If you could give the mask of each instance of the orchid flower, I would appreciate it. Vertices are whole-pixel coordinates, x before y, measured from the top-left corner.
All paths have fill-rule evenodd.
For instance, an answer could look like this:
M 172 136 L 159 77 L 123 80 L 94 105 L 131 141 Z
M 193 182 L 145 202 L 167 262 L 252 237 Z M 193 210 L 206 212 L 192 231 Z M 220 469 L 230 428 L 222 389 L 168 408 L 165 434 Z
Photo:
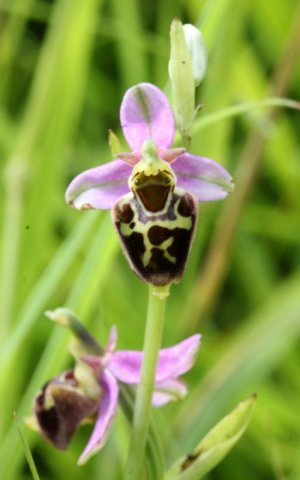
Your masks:
M 183 273 L 191 244 L 197 216 L 197 202 L 205 202 L 223 199 L 233 188 L 232 179 L 228 172 L 215 161 L 189 153 L 183 148 L 171 148 L 174 139 L 175 125 L 173 113 L 167 97 L 154 84 L 142 83 L 131 88 L 125 93 L 120 110 L 120 119 L 124 135 L 132 151 L 127 153 L 119 153 L 113 161 L 81 173 L 70 184 L 66 192 L 66 200 L 69 205 L 79 210 L 94 209 L 112 209 L 112 217 L 121 241 L 122 246 L 132 268 L 143 280 L 153 285 L 162 286 L 179 281 Z
M 75 359 L 75 367 L 64 372 L 48 382 L 44 386 L 35 398 L 33 409 L 34 415 L 30 422 L 48 440 L 56 447 L 63 450 L 67 448 L 78 427 L 83 423 L 95 419 L 95 426 L 91 436 L 79 460 L 79 464 L 83 464 L 95 453 L 103 447 L 110 431 L 116 414 L 119 401 L 119 382 L 131 385 L 139 384 L 143 352 L 131 350 L 116 351 L 117 330 L 114 326 L 111 331 L 107 348 L 104 350 L 76 319 L 71 312 L 65 309 L 59 309 L 48 313 L 49 317 L 70 328 L 78 338 L 71 350 Z M 187 394 L 187 386 L 179 377 L 188 371 L 193 366 L 200 341 L 200 335 L 196 334 L 172 347 L 160 350 L 156 370 L 154 391 L 152 399 L 153 406 L 160 407 L 171 401 L 179 400 Z

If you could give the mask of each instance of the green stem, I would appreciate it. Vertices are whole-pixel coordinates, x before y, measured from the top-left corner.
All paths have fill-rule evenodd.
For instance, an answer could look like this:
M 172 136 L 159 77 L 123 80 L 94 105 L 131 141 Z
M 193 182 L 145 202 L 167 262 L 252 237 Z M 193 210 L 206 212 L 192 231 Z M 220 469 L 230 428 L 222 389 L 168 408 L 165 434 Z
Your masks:
M 131 437 L 126 471 L 125 474 L 125 480 L 140 480 L 144 463 L 144 455 L 150 418 L 151 406 L 157 360 L 160 347 L 164 322 L 165 305 L 166 301 L 165 298 L 158 296 L 154 288 L 150 285 L 146 329 L 145 333 L 142 365 L 141 370 L 141 379 L 138 386 L 134 412 Z

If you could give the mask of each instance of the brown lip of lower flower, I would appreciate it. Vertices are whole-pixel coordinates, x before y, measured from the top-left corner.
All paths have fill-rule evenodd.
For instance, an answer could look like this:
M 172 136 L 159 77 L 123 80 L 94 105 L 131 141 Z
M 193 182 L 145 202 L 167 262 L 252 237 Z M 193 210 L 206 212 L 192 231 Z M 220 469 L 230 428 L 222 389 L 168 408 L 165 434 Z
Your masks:
M 44 437 L 54 445 L 58 449 L 65 450 L 68 446 L 73 436 L 83 421 L 96 413 L 99 402 L 99 398 L 91 397 L 87 395 L 79 388 L 78 383 L 75 378 L 73 370 L 69 370 L 45 384 L 41 391 L 37 396 L 34 402 L 34 412 L 40 430 Z

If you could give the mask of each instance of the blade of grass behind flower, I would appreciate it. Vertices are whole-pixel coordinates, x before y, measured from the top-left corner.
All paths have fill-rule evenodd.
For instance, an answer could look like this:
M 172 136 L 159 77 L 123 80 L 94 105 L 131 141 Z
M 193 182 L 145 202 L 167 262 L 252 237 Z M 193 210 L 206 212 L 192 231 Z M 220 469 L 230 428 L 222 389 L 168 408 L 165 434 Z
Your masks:
M 31 452 L 21 427 L 18 419 L 16 415 L 15 414 L 15 419 L 16 425 L 21 442 L 23 446 L 24 451 L 27 461 L 33 480 L 40 480 L 36 466 Z
M 128 34 L 128 30 L 129 28 L 135 32 L 138 37 L 143 37 L 142 18 L 138 0 L 128 0 L 125 2 L 121 2 L 118 0 L 112 0 L 111 3 L 116 19 L 119 20 L 119 29 L 123 29 L 125 34 L 123 39 L 117 38 L 117 51 L 119 58 L 119 64 L 121 71 L 122 81 L 124 90 L 148 78 L 147 66 L 144 52 L 140 49 L 140 41 L 134 42 L 134 36 Z
M 223 120 L 227 118 L 237 116 L 246 113 L 250 112 L 257 109 L 266 108 L 277 107 L 294 109 L 296 110 L 300 110 L 300 102 L 288 98 L 273 97 L 269 98 L 265 98 L 260 100 L 250 102 L 246 102 L 239 105 L 235 105 L 219 110 L 215 112 L 204 115 L 200 118 L 195 121 L 194 128 L 194 132 L 195 134 L 205 127 L 209 125 Z
M 1 365 L 5 365 L 18 350 L 21 344 L 34 326 L 38 316 L 47 306 L 47 304 L 50 300 L 52 295 L 58 287 L 64 275 L 78 254 L 79 251 L 92 233 L 92 229 L 95 225 L 98 219 L 99 214 L 91 212 L 91 214 L 81 218 L 72 232 L 61 245 L 56 254 L 42 276 L 34 287 L 30 296 L 27 300 L 18 316 L 16 328 L 1 349 L 0 356 Z
M 4 54 L 4 58 L 1 63 L 4 63 L 1 69 L 0 88 L 0 92 L 1 104 L 5 100 L 8 93 L 8 86 L 10 89 L 11 85 L 13 72 L 12 67 L 18 53 L 20 47 L 20 43 L 28 20 L 30 16 L 32 8 L 34 4 L 34 0 L 28 0 L 25 2 L 22 0 L 17 0 L 8 5 L 8 13 L 9 13 L 6 24 L 4 24 L 1 41 L 2 46 L 0 56 Z
M 54 7 L 51 25 L 41 51 L 24 117 L 6 175 L 6 192 L 4 207 L 4 223 L 2 251 L 0 296 L 7 334 L 13 316 L 16 296 L 18 292 L 18 268 L 24 269 L 31 279 L 37 274 L 38 266 L 42 256 L 40 245 L 47 244 L 51 222 L 54 214 L 53 203 L 59 190 L 58 180 L 62 155 L 76 123 L 81 109 L 90 50 L 94 31 L 93 27 L 98 4 L 101 0 L 78 1 L 60 0 Z M 25 217 L 28 222 L 34 222 L 35 229 L 31 229 L 30 238 L 24 234 L 23 226 Z M 27 255 L 34 250 L 35 255 Z

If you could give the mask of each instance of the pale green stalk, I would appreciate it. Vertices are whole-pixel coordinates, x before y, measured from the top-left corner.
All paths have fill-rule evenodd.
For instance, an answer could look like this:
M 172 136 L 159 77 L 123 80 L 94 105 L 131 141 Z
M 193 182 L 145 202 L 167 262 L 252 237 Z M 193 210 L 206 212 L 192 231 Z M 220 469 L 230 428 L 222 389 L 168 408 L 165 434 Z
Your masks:
M 143 356 L 143 360 L 141 370 L 141 379 L 138 386 L 134 412 L 128 458 L 124 480 L 138 480 L 141 478 L 144 462 L 144 457 L 147 435 L 149 427 L 151 404 L 158 355 L 160 347 L 164 322 L 165 308 L 165 298 L 162 298 L 155 294 L 155 289 L 150 285 L 149 294 L 147 321 L 144 341 Z

